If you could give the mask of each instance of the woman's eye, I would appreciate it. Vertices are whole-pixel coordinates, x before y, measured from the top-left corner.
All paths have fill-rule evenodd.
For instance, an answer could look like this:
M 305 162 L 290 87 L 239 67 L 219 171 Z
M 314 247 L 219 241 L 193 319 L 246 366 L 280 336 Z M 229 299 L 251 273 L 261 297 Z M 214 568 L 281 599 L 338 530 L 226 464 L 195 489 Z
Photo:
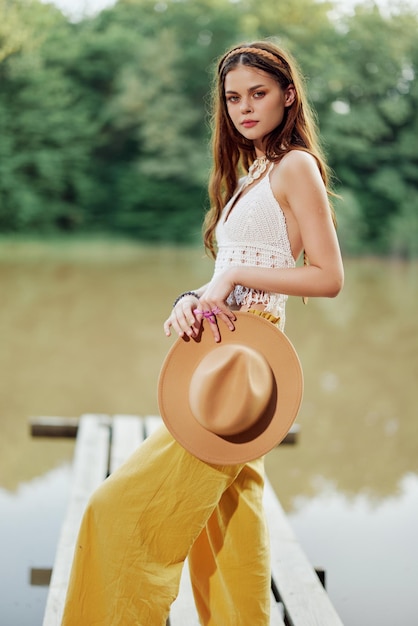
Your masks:
M 230 96 L 227 98 L 227 102 L 230 103 L 234 103 L 238 102 L 239 99 L 238 96 Z
M 259 91 L 254 93 L 254 97 L 258 99 L 258 98 L 262 98 L 265 94 L 265 92 L 261 91 Z

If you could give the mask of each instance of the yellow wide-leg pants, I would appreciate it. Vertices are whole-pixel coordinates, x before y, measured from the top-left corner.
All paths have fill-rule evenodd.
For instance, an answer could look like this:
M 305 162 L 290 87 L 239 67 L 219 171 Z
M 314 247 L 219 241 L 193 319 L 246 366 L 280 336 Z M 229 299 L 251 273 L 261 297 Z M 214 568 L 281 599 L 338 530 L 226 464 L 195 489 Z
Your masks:
M 268 626 L 270 605 L 270 577 L 269 544 L 262 503 L 264 467 L 262 459 L 245 464 L 230 466 L 215 466 L 202 462 L 183 449 L 163 426 L 140 446 L 127 462 L 111 475 L 93 495 L 84 516 L 77 542 L 62 626 L 165 626 L 171 604 L 177 596 L 183 562 L 188 557 L 195 600 L 201 623 L 205 626 Z

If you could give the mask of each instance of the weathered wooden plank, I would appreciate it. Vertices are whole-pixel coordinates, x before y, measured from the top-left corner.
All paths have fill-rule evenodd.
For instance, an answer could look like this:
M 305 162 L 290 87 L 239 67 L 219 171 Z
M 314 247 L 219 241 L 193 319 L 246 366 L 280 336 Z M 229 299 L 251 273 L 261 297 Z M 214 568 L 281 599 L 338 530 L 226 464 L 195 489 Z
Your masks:
M 76 540 L 82 516 L 90 496 L 94 489 L 101 484 L 107 473 L 109 449 L 109 431 L 108 420 L 104 417 L 93 415 L 85 415 L 80 419 L 79 432 L 76 442 L 73 467 L 73 478 L 69 504 L 60 535 L 47 602 L 43 626 L 60 626 L 62 614 Z
M 299 424 L 294 423 L 291 427 L 290 429 L 283 440 L 281 441 L 279 445 L 287 444 L 291 444 L 292 445 L 297 443 L 299 438 L 301 428 Z
M 272 573 L 285 609 L 286 618 L 291 626 L 344 626 L 312 566 L 301 548 L 269 481 L 266 480 L 264 503 L 270 531 Z
M 79 422 L 79 418 L 73 417 L 52 417 L 38 417 L 30 419 L 30 432 L 32 437 L 62 437 L 75 438 L 77 434 Z M 300 424 L 293 424 L 283 441 L 278 445 L 287 444 L 295 444 L 298 440 L 300 432 Z M 150 416 L 145 419 L 150 420 L 151 428 L 151 433 L 157 426 L 161 424 L 162 420 L 161 416 Z
M 52 568 L 48 567 L 46 568 L 32 567 L 30 570 L 30 585 L 33 586 L 45 586 L 45 587 L 49 586 L 51 579 L 52 572 Z
M 31 418 L 30 423 L 30 432 L 32 437 L 62 437 L 75 438 L 77 434 L 79 423 L 79 418 L 71 417 L 54 417 L 41 417 Z
M 283 606 L 277 602 L 272 592 L 271 595 L 271 609 L 270 626 L 285 626 L 285 623 L 283 619 Z
M 144 439 L 144 427 L 142 418 L 131 415 L 117 415 L 113 417 L 111 425 L 112 432 L 111 437 L 111 446 L 109 464 L 109 469 L 110 473 L 114 471 L 131 455 Z

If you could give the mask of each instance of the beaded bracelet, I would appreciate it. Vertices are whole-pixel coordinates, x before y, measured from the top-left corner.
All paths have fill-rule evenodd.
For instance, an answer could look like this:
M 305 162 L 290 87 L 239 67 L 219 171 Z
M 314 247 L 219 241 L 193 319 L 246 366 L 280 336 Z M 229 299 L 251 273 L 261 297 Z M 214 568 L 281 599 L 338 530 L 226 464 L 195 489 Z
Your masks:
M 192 291 L 186 291 L 188 292 L 181 293 L 175 300 L 173 304 L 173 309 L 179 301 L 184 297 L 190 295 L 190 296 L 194 296 L 195 298 L 199 299 L 199 295 L 196 292 Z

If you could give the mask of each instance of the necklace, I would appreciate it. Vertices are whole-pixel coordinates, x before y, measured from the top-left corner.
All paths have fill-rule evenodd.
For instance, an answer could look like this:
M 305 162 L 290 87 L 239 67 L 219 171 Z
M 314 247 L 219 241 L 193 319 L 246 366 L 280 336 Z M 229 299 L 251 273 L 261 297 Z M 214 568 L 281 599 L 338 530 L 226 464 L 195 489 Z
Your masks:
M 249 168 L 247 177 L 245 182 L 244 187 L 251 185 L 254 181 L 260 178 L 262 174 L 266 171 L 268 162 L 266 156 L 263 156 L 256 158 L 252 164 Z

